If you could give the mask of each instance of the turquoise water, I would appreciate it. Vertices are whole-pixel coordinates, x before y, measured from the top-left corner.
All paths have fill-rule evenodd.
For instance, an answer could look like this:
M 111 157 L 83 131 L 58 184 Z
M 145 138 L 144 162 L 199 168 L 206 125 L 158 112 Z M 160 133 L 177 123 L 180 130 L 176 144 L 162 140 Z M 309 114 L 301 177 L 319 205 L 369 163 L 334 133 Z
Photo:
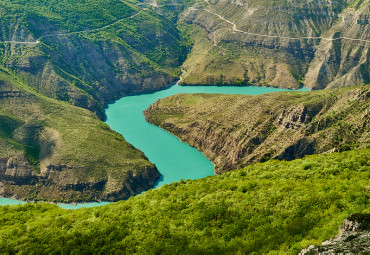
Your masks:
M 144 117 L 143 111 L 156 101 L 162 98 L 181 93 L 211 93 L 255 95 L 272 92 L 283 91 L 283 89 L 250 86 L 246 87 L 197 86 L 183 86 L 175 85 L 167 89 L 148 94 L 142 94 L 124 97 L 112 104 L 110 104 L 106 110 L 107 119 L 106 123 L 114 130 L 122 134 L 126 140 L 140 150 L 143 151 L 150 161 L 155 164 L 162 175 L 161 180 L 157 183 L 156 187 L 160 186 L 184 179 L 195 179 L 205 177 L 214 174 L 213 166 L 207 158 L 197 150 L 182 142 L 176 137 L 165 131 L 147 122 Z
M 110 203 L 108 202 L 94 202 L 92 203 L 87 203 L 69 204 L 58 204 L 61 208 L 68 209 L 77 209 L 85 207 L 89 207 L 100 206 L 105 205 Z M 0 198 L 0 206 L 3 205 L 18 205 L 28 203 L 23 201 L 7 198 Z
M 214 174 L 213 166 L 207 158 L 197 150 L 182 142 L 176 137 L 165 131 L 145 121 L 143 111 L 156 101 L 162 98 L 181 93 L 204 93 L 235 94 L 254 95 L 289 90 L 264 87 L 255 87 L 251 86 L 245 87 L 200 86 L 184 86 L 174 85 L 167 89 L 152 93 L 142 94 L 124 97 L 109 105 L 106 111 L 107 119 L 106 123 L 114 130 L 122 134 L 125 139 L 134 146 L 145 153 L 149 160 L 156 165 L 162 176 L 155 187 L 159 187 L 183 179 L 196 179 L 206 177 Z M 75 205 L 65 204 L 58 205 L 63 208 L 70 209 L 75 209 L 83 207 L 89 207 L 107 204 L 106 201 L 101 203 L 84 203 Z M 20 201 L 0 198 L 0 205 L 24 203 Z M 308 91 L 308 89 L 304 88 L 299 91 Z
M 0 205 L 18 205 L 26 203 L 26 202 L 13 199 L 7 198 L 0 198 Z

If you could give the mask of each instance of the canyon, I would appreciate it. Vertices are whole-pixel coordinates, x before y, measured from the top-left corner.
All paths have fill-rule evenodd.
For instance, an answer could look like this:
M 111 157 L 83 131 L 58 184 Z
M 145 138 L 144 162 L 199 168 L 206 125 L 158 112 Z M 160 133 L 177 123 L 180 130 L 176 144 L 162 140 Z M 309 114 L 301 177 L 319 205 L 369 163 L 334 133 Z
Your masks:
M 0 39 L 0 55 L 3 80 L 13 80 L 10 90 L 5 84 L 0 87 L 3 96 L 1 114 L 7 121 L 1 133 L 2 153 L 2 174 L 18 185 L 19 191 L 2 188 L 3 194 L 29 199 L 68 200 L 75 196 L 58 197 L 57 192 L 46 192 L 40 196 L 40 186 L 35 183 L 55 183 L 62 190 L 67 186 L 76 191 L 76 200 L 120 199 L 150 187 L 159 177 L 157 169 L 141 154 L 133 153 L 141 160 L 147 161 L 140 166 L 123 167 L 124 158 L 131 162 L 131 156 L 109 157 L 116 154 L 110 149 L 105 152 L 111 162 L 101 165 L 91 155 L 97 151 L 90 146 L 84 149 L 82 139 L 98 139 L 85 134 L 91 134 L 91 127 L 87 125 L 74 126 L 67 133 L 65 125 L 75 117 L 60 113 L 59 101 L 94 112 L 84 118 L 85 122 L 93 123 L 108 133 L 115 133 L 94 117 L 105 121 L 104 109 L 107 105 L 124 96 L 166 88 L 180 78 L 180 85 L 250 85 L 286 88 L 299 88 L 303 85 L 313 90 L 370 83 L 369 66 L 369 0 L 339 1 L 275 1 L 271 3 L 263 0 L 243 1 L 212 0 L 208 1 L 103 1 L 82 1 L 75 4 L 68 0 L 43 2 L 37 0 L 27 1 L 1 0 Z M 127 179 L 135 183 L 122 182 L 111 186 L 107 180 L 106 167 L 113 169 L 130 169 L 134 172 Z M 50 150 L 64 147 L 79 148 L 72 157 L 70 152 L 63 152 L 63 156 L 56 161 Z M 232 160 L 223 167 L 228 170 L 241 164 L 236 158 L 247 152 L 226 152 Z M 278 152 L 262 152 L 249 162 L 276 157 Z M 310 142 L 303 140 L 295 146 L 304 148 L 298 154 L 312 153 Z M 43 121 L 47 115 L 59 117 L 52 125 L 45 125 Z M 300 114 L 306 108 L 288 109 L 287 114 Z M 112 150 L 124 145 L 129 155 L 136 150 L 129 147 L 121 137 L 122 144 Z M 298 156 L 280 152 L 281 158 L 291 159 Z M 115 191 L 124 190 L 113 198 L 109 196 L 111 187 Z M 81 140 L 79 145 L 66 134 L 73 134 Z M 13 100 L 22 103 L 20 108 L 15 104 L 3 105 Z M 84 163 L 72 164 L 79 156 Z M 328 144 L 318 151 L 333 149 Z M 28 189 L 24 184 L 29 175 Z M 15 181 L 13 176 L 20 176 L 19 182 Z M 50 176 L 59 176 L 49 182 Z M 96 173 L 99 178 L 89 178 Z M 283 121 L 290 116 L 281 116 Z M 48 103 L 56 107 L 45 107 Z M 262 142 L 258 139 L 250 144 Z M 83 192 L 88 195 L 82 199 Z

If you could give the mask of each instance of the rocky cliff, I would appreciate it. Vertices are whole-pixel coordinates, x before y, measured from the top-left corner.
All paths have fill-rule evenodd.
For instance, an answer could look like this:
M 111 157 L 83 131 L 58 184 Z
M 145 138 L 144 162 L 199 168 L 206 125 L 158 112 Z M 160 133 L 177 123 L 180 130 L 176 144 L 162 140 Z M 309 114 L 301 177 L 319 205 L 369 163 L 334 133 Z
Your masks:
M 182 94 L 159 100 L 144 112 L 148 121 L 165 129 L 179 137 L 184 141 L 197 148 L 203 153 L 215 164 L 217 173 L 239 168 L 251 163 L 265 161 L 269 159 L 281 159 L 290 160 L 314 153 L 327 153 L 361 147 L 368 145 L 370 141 L 370 114 L 369 110 L 370 86 L 366 85 L 353 88 L 308 92 L 283 92 L 254 96 L 231 95 L 191 94 Z
M 370 38 L 369 34 L 370 28 L 370 1 L 356 1 L 352 4 L 341 13 L 337 21 L 329 30 L 324 33 L 324 36 L 332 36 L 333 40 L 324 40 L 317 46 L 315 56 L 311 63 L 307 72 L 305 86 L 311 89 L 318 89 L 339 87 L 346 86 L 350 86 L 369 83 L 370 79 Z M 348 39 L 348 38 L 357 38 L 356 42 Z
M 304 85 L 311 89 L 319 89 L 370 83 L 369 54 L 370 41 L 369 32 L 369 17 L 370 13 L 368 0 L 362 1 L 323 1 L 319 0 L 311 1 L 303 1 L 221 0 L 205 0 L 196 2 L 192 7 L 188 8 L 181 14 L 180 19 L 191 26 L 189 30 L 194 43 L 192 50 L 183 66 L 183 84 L 214 84 L 218 85 L 239 84 L 248 84 L 289 88 L 296 88 Z
M 148 161 L 144 154 L 126 142 L 121 135 L 113 131 L 90 111 L 37 94 L 30 88 L 24 85 L 4 70 L 0 70 L 0 196 L 11 197 L 27 200 L 41 200 L 67 202 L 104 200 L 113 201 L 122 199 L 151 188 L 159 178 L 160 174 L 154 165 Z

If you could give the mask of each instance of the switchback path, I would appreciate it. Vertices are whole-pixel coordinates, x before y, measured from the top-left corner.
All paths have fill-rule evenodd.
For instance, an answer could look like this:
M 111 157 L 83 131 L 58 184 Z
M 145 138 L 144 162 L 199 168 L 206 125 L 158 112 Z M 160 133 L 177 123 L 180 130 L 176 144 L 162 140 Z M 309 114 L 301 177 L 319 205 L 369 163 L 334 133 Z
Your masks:
M 334 41 L 343 39 L 344 40 L 358 41 L 368 43 L 370 43 L 370 40 L 366 40 L 353 38 L 343 37 L 334 38 L 316 37 L 309 37 L 311 36 L 303 37 L 292 37 L 273 35 L 269 35 L 254 33 L 252 33 L 238 29 L 236 24 L 217 13 L 213 12 L 209 9 L 203 9 L 207 12 L 216 16 L 220 19 L 232 25 L 232 31 L 249 35 L 256 36 L 271 38 L 287 39 L 292 40 L 310 39 L 319 40 Z M 209 8 L 210 6 L 208 0 L 204 0 L 207 4 Z M 196 9 L 190 9 L 193 10 L 198 10 Z

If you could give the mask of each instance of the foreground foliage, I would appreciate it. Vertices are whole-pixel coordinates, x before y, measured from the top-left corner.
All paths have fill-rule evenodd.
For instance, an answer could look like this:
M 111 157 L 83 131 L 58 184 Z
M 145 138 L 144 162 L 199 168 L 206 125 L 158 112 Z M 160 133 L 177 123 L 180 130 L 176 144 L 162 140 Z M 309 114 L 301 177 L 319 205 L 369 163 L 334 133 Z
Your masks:
M 302 248 L 312 244 L 316 244 L 335 235 L 344 218 L 354 213 L 369 213 L 370 148 L 364 150 L 311 156 L 289 162 L 272 160 L 264 163 L 251 165 L 243 169 L 217 176 L 179 182 L 156 189 L 120 202 L 101 207 L 68 211 L 49 204 L 28 204 L 21 206 L 5 206 L 0 208 L 0 250 L 10 253 L 18 252 L 31 253 L 66 253 L 115 252 L 119 251 L 145 253 L 220 253 L 238 251 L 264 253 L 278 251 L 285 253 L 296 253 Z

